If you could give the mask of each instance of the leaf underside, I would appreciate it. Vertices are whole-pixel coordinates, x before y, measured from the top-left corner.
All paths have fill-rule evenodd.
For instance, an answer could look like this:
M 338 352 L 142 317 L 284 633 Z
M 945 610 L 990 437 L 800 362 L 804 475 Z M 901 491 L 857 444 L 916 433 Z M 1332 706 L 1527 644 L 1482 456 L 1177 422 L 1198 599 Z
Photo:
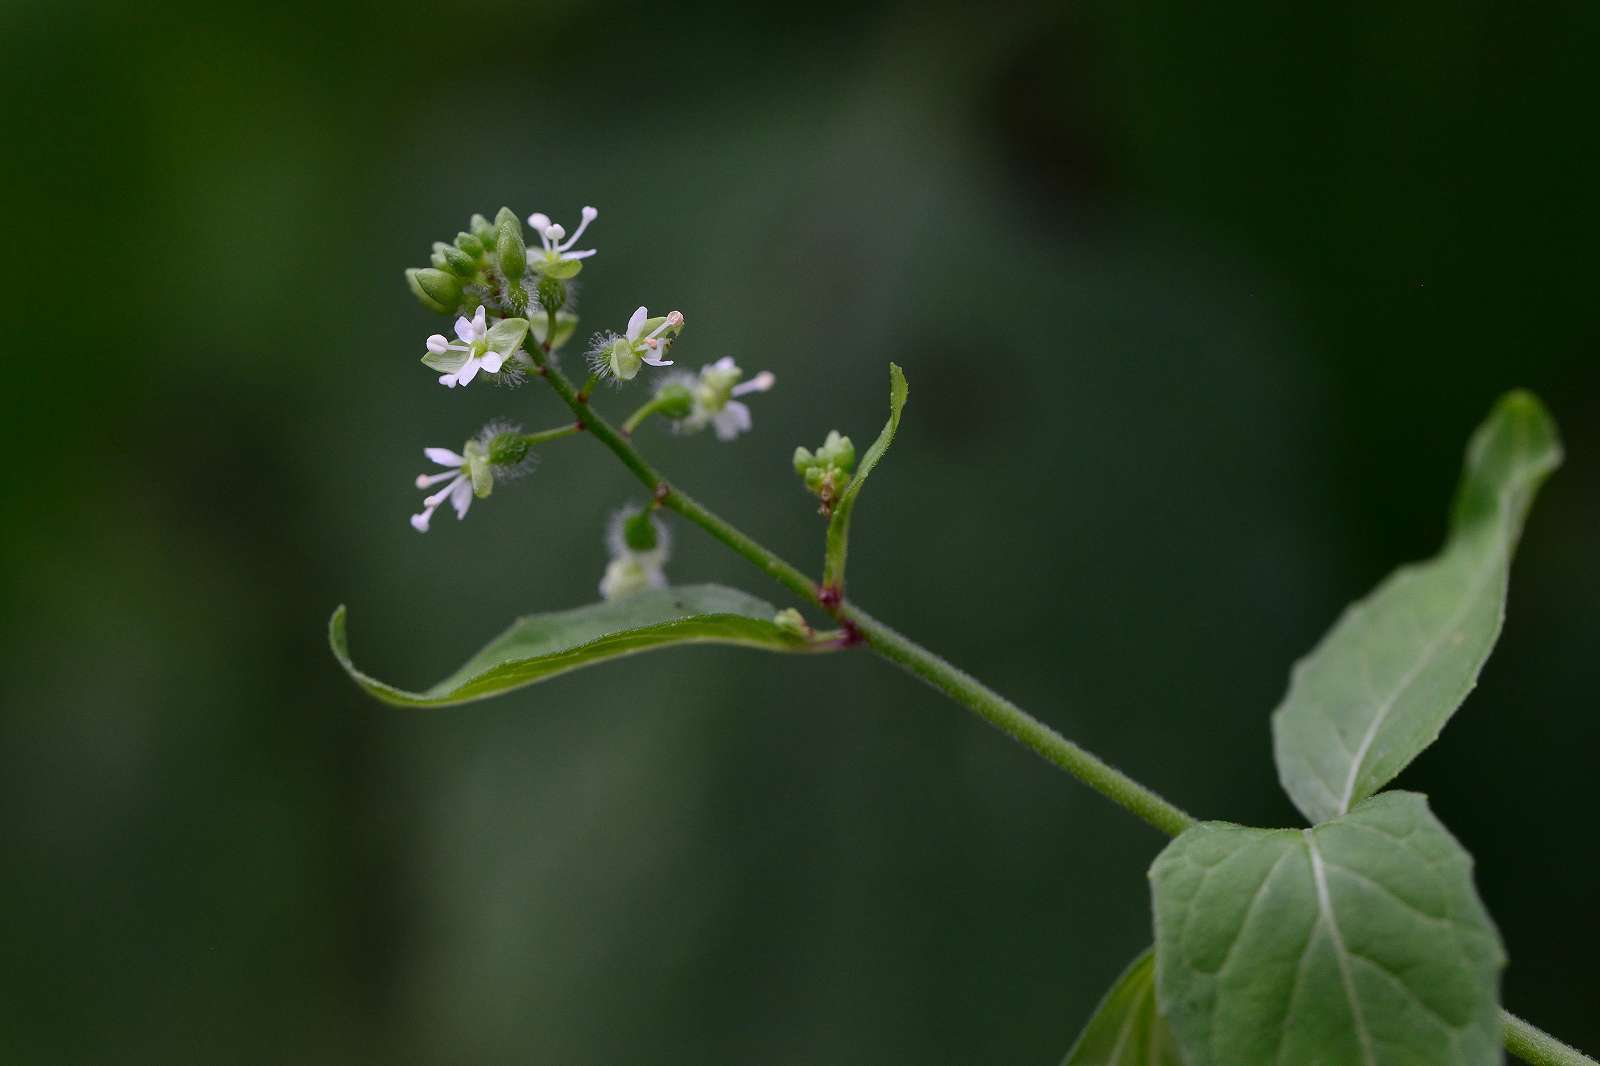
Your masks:
M 1061 1066 L 1184 1066 L 1171 1032 L 1157 1009 L 1154 979 L 1154 952 L 1148 948 L 1120 976 L 1097 1007 L 1078 1039 L 1063 1060 Z
M 855 473 L 834 505 L 826 537 L 823 585 L 839 589 L 843 585 L 848 548 L 849 529 L 855 502 L 865 481 L 893 442 L 909 392 L 908 384 L 900 367 L 890 362 L 891 387 L 889 419 L 878 437 L 864 454 Z
M 621 600 L 523 617 L 438 684 L 419 692 L 406 691 L 373 678 L 357 669 L 349 658 L 343 605 L 329 619 L 329 641 L 336 658 L 358 685 L 380 700 L 402 706 L 439 707 L 482 699 L 582 667 L 652 649 L 696 643 L 729 644 L 782 652 L 830 651 L 837 645 L 823 638 L 808 639 L 773 624 L 774 607 L 744 593 L 714 584 L 649 590 Z
M 1316 648 L 1294 667 L 1287 695 L 1272 716 L 1275 755 L 1281 782 L 1297 806 L 1313 824 L 1345 813 L 1389 782 L 1437 737 L 1447 721 L 1470 692 L 1498 637 L 1504 614 L 1510 562 L 1525 516 L 1540 484 L 1561 461 L 1555 426 L 1534 396 L 1519 392 L 1504 396 L 1470 441 L 1445 547 L 1432 560 L 1398 569 L 1371 594 L 1348 609 Z
M 1498 936 L 1474 889 L 1470 858 L 1415 793 L 1389 792 L 1368 800 L 1347 815 L 1309 830 L 1263 830 L 1210 821 L 1189 829 L 1170 844 L 1151 867 L 1156 935 L 1158 998 L 1189 1066 L 1320 1063 L 1324 1066 L 1477 1066 L 1502 1062 L 1497 980 L 1505 959 Z

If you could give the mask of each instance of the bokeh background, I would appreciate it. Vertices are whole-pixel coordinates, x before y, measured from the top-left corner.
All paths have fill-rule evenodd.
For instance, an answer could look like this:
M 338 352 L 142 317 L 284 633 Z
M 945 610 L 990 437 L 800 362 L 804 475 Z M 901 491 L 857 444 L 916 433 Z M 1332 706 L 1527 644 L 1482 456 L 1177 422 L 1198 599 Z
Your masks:
M 1158 835 L 869 654 L 794 661 L 718 648 L 644 656 L 459 710 L 400 713 L 359 696 L 326 653 L 325 618 L 348 602 L 357 661 L 402 684 L 430 683 L 518 613 L 589 602 L 605 561 L 600 527 L 635 486 L 591 441 L 560 441 L 535 477 L 420 537 L 408 527 L 422 444 L 456 444 L 492 415 L 551 425 L 564 413 L 541 389 L 441 391 L 415 361 L 435 324 L 400 279 L 474 212 L 601 209 L 581 298 L 586 327 L 616 326 L 638 302 L 688 313 L 681 360 L 738 359 L 779 376 L 738 446 L 647 431 L 644 445 L 676 480 L 793 560 L 816 566 L 822 530 L 786 459 L 836 426 L 864 443 L 882 423 L 889 359 L 913 384 L 903 435 L 858 510 L 851 591 L 862 602 L 1200 816 L 1296 825 L 1274 778 L 1267 722 L 1294 659 L 1391 567 L 1435 549 L 1466 436 L 1503 389 L 1534 387 L 1561 421 L 1570 457 L 1538 502 L 1516 565 L 1508 627 L 1480 686 L 1441 740 L 1405 774 L 1477 856 L 1479 885 L 1508 942 L 1507 1005 L 1592 1050 L 1600 1048 L 1600 870 L 1595 861 L 1600 493 L 1600 368 L 1594 292 L 1597 6 L 1473 1 L 1366 8 L 1269 4 L 808 5 L 97 4 L 8 2 L 0 10 L 7 331 L 0 761 L 0 1047 L 10 1063 L 1052 1063 L 1150 929 L 1143 869 L 1162 844 Z M 671 575 L 783 595 L 694 530 L 680 526 Z

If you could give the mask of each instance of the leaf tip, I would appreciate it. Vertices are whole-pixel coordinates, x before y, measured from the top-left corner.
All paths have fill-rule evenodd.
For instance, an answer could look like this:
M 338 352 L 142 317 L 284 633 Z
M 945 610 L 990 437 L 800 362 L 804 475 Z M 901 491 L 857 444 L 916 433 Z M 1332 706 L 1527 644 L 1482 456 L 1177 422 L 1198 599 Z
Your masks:
M 328 637 L 330 648 L 337 659 L 348 669 L 350 665 L 346 629 L 346 605 L 340 604 L 335 608 L 328 622 Z

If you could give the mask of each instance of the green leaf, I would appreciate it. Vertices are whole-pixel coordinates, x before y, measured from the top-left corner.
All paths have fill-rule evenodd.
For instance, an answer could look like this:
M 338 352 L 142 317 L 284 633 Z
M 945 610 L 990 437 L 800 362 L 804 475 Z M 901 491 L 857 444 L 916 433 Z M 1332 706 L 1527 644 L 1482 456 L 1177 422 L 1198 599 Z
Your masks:
M 879 436 L 865 453 L 856 472 L 834 505 L 826 539 L 826 551 L 823 578 L 823 587 L 839 590 L 843 587 L 851 517 L 856 499 L 865 481 L 893 441 L 910 390 L 900 366 L 890 363 L 891 386 L 889 419 Z
M 731 644 L 783 652 L 833 651 L 838 645 L 825 634 L 810 639 L 774 624 L 774 607 L 744 593 L 714 584 L 649 590 L 620 600 L 521 618 L 443 681 L 421 692 L 406 691 L 359 672 L 349 657 L 345 626 L 345 608 L 341 605 L 330 618 L 329 639 L 334 655 L 358 685 L 381 700 L 401 706 L 444 706 L 482 699 L 581 667 L 656 648 L 699 643 Z
M 1499 938 L 1472 885 L 1471 859 L 1415 793 L 1389 792 L 1368 800 L 1349 814 L 1309 830 L 1264 830 L 1208 821 L 1185 831 L 1162 852 L 1152 867 L 1159 1003 L 1189 1066 L 1249 1066 L 1272 1063 L 1318 1063 L 1324 1066 L 1474 1066 L 1501 1062 L 1501 1026 L 1496 994 L 1504 957 Z
M 1562 458 L 1555 426 L 1536 398 L 1523 391 L 1505 395 L 1470 441 L 1445 547 L 1431 561 L 1398 569 L 1367 598 L 1349 607 L 1322 642 L 1293 668 L 1288 693 L 1272 717 L 1275 755 L 1283 787 L 1312 824 L 1342 814 L 1389 782 L 1437 737 L 1447 720 L 1470 692 L 1498 637 L 1504 615 L 1510 560 L 1535 491 Z
M 1154 953 L 1147 948 L 1123 973 L 1102 1000 L 1080 1036 L 1060 1066 L 1184 1066 L 1171 1032 L 1157 1009 L 1154 985 Z

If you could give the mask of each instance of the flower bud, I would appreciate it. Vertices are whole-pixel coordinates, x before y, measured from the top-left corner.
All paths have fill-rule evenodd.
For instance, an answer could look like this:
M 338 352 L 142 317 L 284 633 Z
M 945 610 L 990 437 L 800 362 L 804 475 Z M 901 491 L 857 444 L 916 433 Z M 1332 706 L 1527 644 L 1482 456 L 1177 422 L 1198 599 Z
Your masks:
M 454 245 L 463 252 L 475 259 L 482 256 L 485 251 L 484 243 L 476 236 L 471 233 L 463 231 L 456 234 Z
M 405 272 L 407 283 L 422 304 L 429 309 L 442 314 L 449 314 L 457 309 L 461 296 L 461 285 L 457 278 L 443 270 L 431 268 L 412 268 Z
M 501 271 L 508 280 L 515 282 L 527 271 L 527 254 L 521 231 L 520 222 L 513 216 L 499 223 L 496 246 L 498 263 Z
M 774 624 L 780 628 L 801 637 L 810 637 L 815 633 L 799 611 L 793 608 L 786 608 L 776 613 L 773 619 Z
M 476 237 L 486 250 L 494 248 L 497 235 L 497 226 L 480 214 L 474 214 L 469 222 L 469 229 L 472 235 Z
M 517 215 L 508 207 L 503 206 L 497 213 L 494 220 L 494 225 L 497 231 L 508 222 L 515 226 L 519 237 L 521 233 L 521 223 Z
M 445 262 L 444 268 L 461 279 L 472 279 L 477 273 L 478 269 L 476 259 L 459 248 L 451 245 L 442 245 L 440 253 Z
M 627 548 L 636 552 L 645 552 L 654 551 L 658 546 L 660 540 L 655 523 L 648 510 L 642 510 L 629 516 L 624 520 L 622 529 L 623 541 Z
M 822 514 L 829 514 L 833 504 L 849 482 L 856 459 L 855 449 L 849 438 L 831 430 L 823 443 L 814 453 L 804 448 L 797 448 L 793 457 L 793 466 L 808 491 L 820 498 Z

